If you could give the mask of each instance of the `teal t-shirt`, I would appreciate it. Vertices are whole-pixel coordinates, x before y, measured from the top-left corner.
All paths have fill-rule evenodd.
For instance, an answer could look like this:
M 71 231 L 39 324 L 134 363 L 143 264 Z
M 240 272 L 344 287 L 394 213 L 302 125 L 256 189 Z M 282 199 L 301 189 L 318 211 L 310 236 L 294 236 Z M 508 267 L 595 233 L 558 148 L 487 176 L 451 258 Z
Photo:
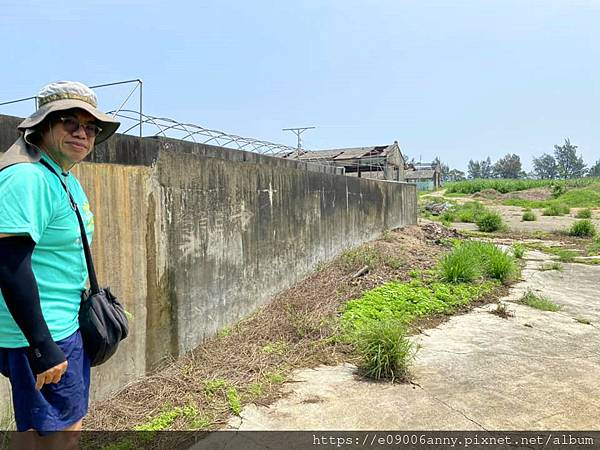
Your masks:
M 0 234 L 28 234 L 36 243 L 32 256 L 32 267 L 38 286 L 42 311 L 54 341 L 68 337 L 78 329 L 78 315 L 81 293 L 85 288 L 88 275 L 78 220 L 59 178 L 39 163 L 19 163 L 0 171 Z M 61 175 L 62 169 L 44 153 L 42 158 L 50 164 L 67 184 L 70 192 L 77 203 L 85 225 L 88 240 L 91 245 L 94 223 L 88 200 L 78 180 L 70 172 L 65 178 Z M 13 348 L 28 346 L 26 339 L 13 319 L 0 292 L 0 347 Z

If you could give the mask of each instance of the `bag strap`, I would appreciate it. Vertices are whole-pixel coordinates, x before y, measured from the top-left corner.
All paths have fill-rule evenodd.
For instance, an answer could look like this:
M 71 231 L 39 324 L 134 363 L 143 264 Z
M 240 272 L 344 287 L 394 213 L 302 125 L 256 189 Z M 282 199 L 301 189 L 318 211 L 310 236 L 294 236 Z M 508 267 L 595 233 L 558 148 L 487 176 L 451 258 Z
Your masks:
M 69 198 L 70 203 L 72 208 L 76 213 L 79 224 L 86 262 L 90 283 L 90 287 L 92 294 L 96 294 L 100 292 L 98 283 L 94 267 L 91 253 L 83 221 L 76 202 L 67 187 L 64 181 L 49 163 L 42 158 L 39 162 L 43 165 L 55 175 L 58 177 Z

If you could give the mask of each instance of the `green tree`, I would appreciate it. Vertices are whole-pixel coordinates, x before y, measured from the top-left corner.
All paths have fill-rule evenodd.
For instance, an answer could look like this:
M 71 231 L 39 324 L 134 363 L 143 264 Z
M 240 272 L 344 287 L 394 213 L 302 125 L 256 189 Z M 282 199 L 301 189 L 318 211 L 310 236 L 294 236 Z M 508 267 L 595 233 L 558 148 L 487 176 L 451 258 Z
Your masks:
M 488 178 L 492 178 L 493 174 L 493 167 L 489 156 L 486 160 L 476 161 L 470 160 L 468 164 L 468 178 L 472 179 L 477 178 L 487 179 Z
M 468 171 L 467 169 L 469 179 L 482 178 L 481 175 L 481 165 L 479 161 L 476 161 L 470 160 L 468 164 Z
M 558 173 L 561 178 L 576 178 L 584 176 L 586 171 L 586 165 L 581 156 L 577 156 L 576 150 L 578 147 L 571 144 L 569 139 L 567 137 L 563 146 L 554 145 L 554 155 L 557 165 L 557 169 Z
M 556 161 L 553 156 L 545 153 L 538 158 L 533 158 L 534 173 L 538 178 L 543 179 L 554 179 L 558 177 L 558 170 Z
M 520 158 L 517 154 L 508 154 L 497 161 L 493 166 L 493 170 L 494 176 L 498 178 L 511 179 L 522 178 L 522 166 Z
M 448 181 L 461 181 L 466 179 L 465 177 L 465 173 L 462 171 L 455 169 L 453 169 L 448 172 Z
M 588 175 L 594 177 L 600 177 L 600 160 L 598 160 L 589 170 Z

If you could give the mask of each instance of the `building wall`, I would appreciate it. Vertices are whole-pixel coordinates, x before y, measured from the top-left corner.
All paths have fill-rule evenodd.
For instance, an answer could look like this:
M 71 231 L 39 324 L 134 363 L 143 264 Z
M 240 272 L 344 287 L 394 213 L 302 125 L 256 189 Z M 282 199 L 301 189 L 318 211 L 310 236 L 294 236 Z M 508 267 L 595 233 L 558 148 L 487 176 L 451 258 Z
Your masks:
M 114 358 L 105 365 L 93 370 L 93 400 L 102 399 L 156 367 L 165 357 L 176 356 L 192 349 L 224 327 L 233 324 L 311 272 L 319 262 L 330 260 L 344 250 L 374 239 L 384 230 L 416 223 L 416 190 L 414 185 L 347 177 L 328 173 L 328 167 L 310 167 L 300 162 L 170 139 L 144 138 L 117 135 L 95 150 L 89 161 L 81 164 L 74 170 L 88 194 L 95 217 L 96 230 L 92 248 L 100 282 L 111 287 L 133 316 L 130 334 Z M 19 119 L 0 116 L 0 149 L 6 149 L 17 137 L 14 127 Z M 9 397 L 0 397 L 0 415 L 8 409 Z M 0 392 L 8 392 L 5 380 L 0 383 Z

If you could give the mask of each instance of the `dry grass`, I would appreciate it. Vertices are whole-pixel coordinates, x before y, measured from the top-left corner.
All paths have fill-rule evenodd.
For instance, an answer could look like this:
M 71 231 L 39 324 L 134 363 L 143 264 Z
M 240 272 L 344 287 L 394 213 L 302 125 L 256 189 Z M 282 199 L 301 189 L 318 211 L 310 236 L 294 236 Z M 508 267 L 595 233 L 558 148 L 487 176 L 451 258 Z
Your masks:
M 385 238 L 365 245 L 356 250 L 354 263 L 343 257 L 321 267 L 306 279 L 280 294 L 270 303 L 236 325 L 176 361 L 166 362 L 161 370 L 129 386 L 107 401 L 93 405 L 84 425 L 85 429 L 106 430 L 128 430 L 147 423 L 166 411 L 184 407 L 198 412 L 197 417 L 182 415 L 169 424 L 168 430 L 220 429 L 234 411 L 228 396 L 234 388 L 242 404 L 252 403 L 266 405 L 281 396 L 281 384 L 294 368 L 353 361 L 350 347 L 336 340 L 339 308 L 347 300 L 358 297 L 366 291 L 391 280 L 409 280 L 411 270 L 431 269 L 445 248 L 438 244 L 446 231 L 437 225 L 429 225 L 423 229 L 415 226 L 386 233 Z M 354 274 L 362 267 L 361 252 L 379 255 L 366 274 L 353 278 Z M 440 320 L 430 319 L 419 326 L 436 325 Z

